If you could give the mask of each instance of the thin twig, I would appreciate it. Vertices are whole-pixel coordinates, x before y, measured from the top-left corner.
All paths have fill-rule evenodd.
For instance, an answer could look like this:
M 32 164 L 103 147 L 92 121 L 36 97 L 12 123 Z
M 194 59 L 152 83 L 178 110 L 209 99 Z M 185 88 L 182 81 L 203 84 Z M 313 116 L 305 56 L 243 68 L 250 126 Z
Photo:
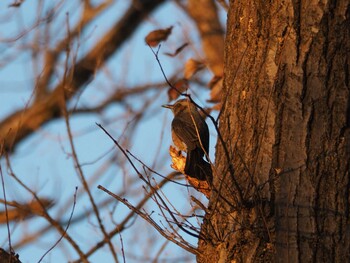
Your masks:
M 62 227 L 62 226 L 49 215 L 44 204 L 41 201 L 37 194 L 21 181 L 15 174 L 12 169 L 11 163 L 10 163 L 8 155 L 4 156 L 6 157 L 7 166 L 9 170 L 9 174 L 25 189 L 30 193 L 32 194 L 32 195 L 40 205 L 42 209 L 42 213 L 41 216 L 43 216 L 51 225 L 52 226 L 56 228 L 61 235 L 67 239 L 67 240 L 72 246 L 76 251 L 81 258 L 81 259 L 84 263 L 88 263 L 88 261 L 84 254 L 79 247 L 68 233 Z
M 0 163 L 0 171 L 2 186 L 3 190 L 4 202 L 6 218 L 7 231 L 8 237 L 9 249 L 11 253 L 12 251 L 11 237 L 10 230 L 9 221 L 8 212 L 7 201 L 5 185 L 3 176 L 2 167 Z M 0 147 L 0 158 L 2 157 L 3 153 L 3 144 L 1 144 Z
M 140 201 L 136 207 L 137 209 L 141 209 L 154 193 L 164 186 L 168 181 L 176 175 L 176 172 L 171 172 L 167 177 L 167 179 L 162 180 L 158 185 L 158 189 L 151 189 L 151 191 Z M 133 217 L 135 214 L 132 210 L 118 226 L 117 226 L 109 233 L 109 237 L 107 238 L 111 238 L 122 231 L 127 228 L 126 225 Z M 101 240 L 92 248 L 85 254 L 88 258 L 90 256 L 103 246 L 105 242 L 105 240 Z M 72 263 L 77 263 L 81 260 L 77 260 Z
M 148 166 L 141 160 L 138 158 L 132 153 L 128 150 L 125 151 L 129 154 L 141 164 L 151 172 L 159 176 L 164 179 L 168 180 L 173 183 L 180 185 L 181 186 L 192 187 L 194 187 L 188 184 L 185 184 L 174 181 L 176 180 L 167 179 L 167 177 L 162 175 Z M 182 173 L 178 172 L 176 173 L 179 175 Z
M 123 262 L 126 263 L 125 255 L 124 250 L 124 248 L 123 241 L 121 233 L 119 233 L 120 240 L 121 246 L 121 250 L 123 258 Z
M 76 187 L 75 192 L 73 198 L 73 204 L 71 213 L 69 218 L 68 221 L 66 228 L 64 230 L 64 234 L 60 236 L 60 237 L 53 245 L 49 250 L 45 252 L 38 262 L 39 263 L 43 260 L 43 259 L 50 251 L 54 249 L 63 238 L 65 234 L 66 234 L 71 222 L 72 217 L 74 213 L 76 202 L 76 198 L 78 187 Z
M 155 52 L 152 48 L 152 47 L 148 45 L 154 55 L 159 66 L 161 70 L 163 76 L 166 82 L 169 86 L 169 87 L 173 89 L 179 93 L 179 95 L 187 96 L 187 94 L 181 92 L 173 85 L 171 83 L 168 79 L 166 75 L 159 59 L 159 56 L 158 56 L 160 48 L 161 48 L 161 45 L 159 45 L 157 51 Z
M 76 170 L 82 182 L 83 186 L 87 193 L 91 204 L 93 208 L 96 217 L 100 228 L 103 235 L 108 239 L 108 235 L 102 222 L 97 205 L 96 204 L 92 195 L 85 177 L 80 165 L 77 154 L 75 148 L 72 134 L 69 121 L 69 115 L 67 110 L 65 89 L 67 80 L 70 78 L 68 71 L 69 66 L 68 66 L 70 51 L 69 46 L 67 46 L 65 72 L 64 71 L 62 90 L 62 97 L 63 101 L 62 106 L 63 114 L 65 121 L 67 132 L 72 153 L 72 155 Z M 110 249 L 112 255 L 115 261 L 118 262 L 118 260 L 115 249 L 110 240 L 107 239 L 107 243 Z M 67 30 L 68 38 L 70 33 L 69 28 L 69 17 L 67 13 Z
M 162 228 L 157 224 L 156 224 L 152 218 L 151 218 L 146 214 L 132 205 L 124 198 L 119 197 L 119 196 L 114 194 L 107 189 L 100 185 L 99 184 L 98 188 L 105 192 L 128 207 L 128 208 L 141 217 L 149 223 L 164 237 L 170 241 L 181 247 L 187 251 L 195 255 L 199 254 L 198 250 L 191 246 L 186 246 L 172 237 L 172 236 L 166 234 Z
M 107 130 L 100 124 L 96 123 L 97 126 L 100 127 L 115 144 L 120 150 L 127 159 L 141 180 L 147 184 L 151 189 L 154 189 L 154 186 L 147 181 L 144 177 L 139 171 L 128 155 L 126 151 L 121 146 L 113 137 L 111 134 L 109 134 Z M 158 192 L 155 192 L 155 196 L 157 196 L 162 204 L 165 206 L 169 214 L 180 228 L 182 230 L 186 233 L 192 236 L 196 237 L 201 238 L 201 236 L 199 236 L 189 231 L 182 227 L 182 225 L 178 221 L 175 216 L 171 213 L 171 211 L 166 203 L 163 199 L 159 194 Z

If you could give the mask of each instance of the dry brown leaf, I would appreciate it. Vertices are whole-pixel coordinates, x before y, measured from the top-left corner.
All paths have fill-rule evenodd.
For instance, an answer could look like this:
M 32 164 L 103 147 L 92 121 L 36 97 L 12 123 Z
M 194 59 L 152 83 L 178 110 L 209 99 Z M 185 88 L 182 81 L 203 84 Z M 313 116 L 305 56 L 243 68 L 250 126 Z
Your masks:
M 218 103 L 216 103 L 211 109 L 214 111 L 220 111 L 222 107 L 222 102 Z
M 8 7 L 16 7 L 16 8 L 21 6 L 21 4 L 25 1 L 23 0 L 19 0 L 21 1 L 16 1 L 13 3 L 8 5 Z
M 213 76 L 209 83 L 208 82 L 208 87 L 211 89 L 213 89 L 216 84 L 222 79 L 222 76 L 215 76 L 217 75 Z
M 173 57 L 177 56 L 188 44 L 189 43 L 185 43 L 181 45 L 181 46 L 176 49 L 174 53 L 169 53 L 165 52 L 164 54 L 168 56 Z
M 31 201 L 31 202 L 26 204 L 22 204 L 15 202 L 7 202 L 8 206 L 12 206 L 15 208 L 9 208 L 7 209 L 7 213 L 4 211 L 0 210 L 0 224 L 3 224 L 9 221 L 22 220 L 29 218 L 35 215 L 41 215 L 44 213 L 42 205 L 43 207 L 44 205 L 44 209 L 48 209 L 54 205 L 54 204 L 53 200 L 47 199 L 40 199 L 40 203 L 36 200 Z
M 173 146 L 169 146 L 169 152 L 172 159 L 172 162 L 171 167 L 175 170 L 176 170 L 185 175 L 185 177 L 189 183 L 190 184 L 198 191 L 202 193 L 208 198 L 210 197 L 211 190 L 210 186 L 207 181 L 202 181 L 195 178 L 189 176 L 184 173 L 184 171 L 186 163 L 186 157 L 181 154 L 182 153 L 178 151 L 178 149 Z
M 169 88 L 168 93 L 168 97 L 169 101 L 171 101 L 177 99 L 181 94 L 183 92 L 187 90 L 189 86 L 188 85 L 188 81 L 185 79 L 181 79 L 177 81 L 173 84 L 173 87 L 175 88 Z
M 181 154 L 181 150 L 180 152 L 176 147 L 172 146 L 170 146 L 169 149 L 169 153 L 172 159 L 172 163 L 171 166 L 173 169 L 178 171 L 184 174 L 184 171 L 186 163 L 186 157 Z
M 204 118 L 204 119 L 208 117 L 208 114 L 209 116 L 212 110 L 212 108 L 203 108 L 203 112 L 202 110 L 199 111 L 202 118 Z
M 208 85 L 211 90 L 210 96 L 210 100 L 208 100 L 208 102 L 217 103 L 221 101 L 222 93 L 223 78 L 220 76 L 214 76 L 211 80 Z
M 173 26 L 170 27 L 165 29 L 161 29 L 155 30 L 151 32 L 145 37 L 145 41 L 149 46 L 156 47 L 160 42 L 165 41 L 166 41 L 169 35 L 171 34 Z
M 210 198 L 211 190 L 209 183 L 206 181 L 202 181 L 196 178 L 195 178 L 185 175 L 186 178 L 190 185 L 191 185 L 198 191 L 204 194 L 208 199 Z
M 190 79 L 195 73 L 204 68 L 205 65 L 201 62 L 193 59 L 191 58 L 186 62 L 184 72 L 185 79 Z

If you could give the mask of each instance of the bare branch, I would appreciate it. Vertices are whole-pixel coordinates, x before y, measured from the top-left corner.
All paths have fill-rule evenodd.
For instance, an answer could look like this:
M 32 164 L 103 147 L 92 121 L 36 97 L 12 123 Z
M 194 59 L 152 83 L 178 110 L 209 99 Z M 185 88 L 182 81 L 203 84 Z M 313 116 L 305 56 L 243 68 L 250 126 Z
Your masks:
M 71 77 L 71 81 L 64 86 L 64 81 L 57 85 L 53 92 L 41 100 L 36 102 L 25 109 L 20 110 L 10 115 L 0 123 L 0 138 L 5 139 L 4 146 L 7 151 L 13 151 L 17 143 L 31 134 L 44 124 L 54 119 L 59 118 L 62 114 L 60 101 L 62 100 L 61 89 L 67 90 L 66 95 L 66 100 L 69 100 L 81 88 L 88 83 L 97 71 L 131 35 L 147 15 L 151 12 L 160 4 L 164 2 L 163 0 L 143 0 L 133 4 L 129 8 L 122 19 L 115 24 L 107 34 L 92 48 L 90 52 L 73 66 L 67 75 Z
M 67 225 L 64 231 L 64 233 L 66 233 L 70 225 L 71 221 L 72 218 L 74 213 L 76 202 L 76 196 L 78 188 L 79 187 L 76 187 L 73 200 L 73 205 L 71 213 L 69 218 L 68 221 Z M 38 262 L 41 262 L 46 255 L 57 246 L 59 242 L 63 239 L 64 235 L 60 235 L 62 236 L 54 243 L 52 247 L 45 252 Z
M 19 179 L 15 174 L 12 169 L 11 165 L 8 154 L 6 157 L 7 166 L 9 170 L 9 174 L 25 189 L 31 194 L 40 205 L 42 209 L 42 214 L 41 214 L 51 225 L 51 226 L 55 227 L 60 234 L 67 239 L 67 240 L 72 246 L 79 255 L 81 258 L 83 262 L 88 262 L 87 259 L 76 242 L 73 239 L 67 232 L 67 228 L 63 229 L 61 225 L 49 215 L 45 208 L 45 205 L 41 203 L 41 201 L 35 192 L 32 190 Z
M 149 223 L 164 237 L 170 241 L 181 247 L 187 251 L 197 256 L 198 252 L 195 248 L 187 246 L 186 246 L 181 242 L 178 241 L 171 236 L 166 234 L 162 228 L 157 224 L 154 221 L 150 216 L 142 212 L 138 209 L 132 205 L 124 198 L 119 197 L 119 196 L 114 194 L 102 186 L 100 185 L 97 187 L 102 190 L 114 198 L 121 202 L 134 212 L 140 216 Z
M 136 209 L 140 210 L 152 196 L 157 190 L 161 188 L 167 183 L 174 178 L 174 176 L 178 173 L 172 172 L 174 173 L 169 174 L 166 178 L 159 183 L 157 188 L 153 189 L 140 201 L 136 207 Z M 126 224 L 132 219 L 135 214 L 132 210 L 124 219 L 120 224 L 115 227 L 109 234 L 110 239 L 117 234 L 121 232 L 126 228 Z M 97 245 L 93 247 L 84 255 L 87 257 L 91 256 L 94 253 L 105 244 L 105 240 L 102 240 L 96 244 Z M 80 262 L 80 260 L 76 260 L 78 261 L 73 261 L 76 263 Z

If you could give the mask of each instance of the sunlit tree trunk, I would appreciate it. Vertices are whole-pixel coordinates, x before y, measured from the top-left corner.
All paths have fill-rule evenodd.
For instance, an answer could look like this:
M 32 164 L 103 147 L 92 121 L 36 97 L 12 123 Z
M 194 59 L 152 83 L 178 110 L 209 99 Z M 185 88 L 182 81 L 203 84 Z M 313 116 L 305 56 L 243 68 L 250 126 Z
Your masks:
M 349 73 L 350 51 L 350 8 L 347 0 L 325 2 L 300 0 L 296 1 L 231 1 L 228 16 L 224 76 L 223 107 L 219 122 L 222 141 L 218 140 L 214 176 L 214 189 L 202 228 L 205 238 L 199 241 L 200 255 L 197 262 L 341 262 L 350 258 L 349 205 L 350 171 L 350 108 Z

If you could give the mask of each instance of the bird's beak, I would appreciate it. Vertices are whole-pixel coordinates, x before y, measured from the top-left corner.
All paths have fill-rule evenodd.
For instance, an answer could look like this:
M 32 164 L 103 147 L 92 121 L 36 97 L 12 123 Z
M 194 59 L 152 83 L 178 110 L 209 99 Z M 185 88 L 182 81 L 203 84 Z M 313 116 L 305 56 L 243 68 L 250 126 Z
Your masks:
M 170 109 L 174 109 L 173 108 L 174 105 L 168 104 L 164 104 L 166 105 L 162 105 L 162 107 Z

